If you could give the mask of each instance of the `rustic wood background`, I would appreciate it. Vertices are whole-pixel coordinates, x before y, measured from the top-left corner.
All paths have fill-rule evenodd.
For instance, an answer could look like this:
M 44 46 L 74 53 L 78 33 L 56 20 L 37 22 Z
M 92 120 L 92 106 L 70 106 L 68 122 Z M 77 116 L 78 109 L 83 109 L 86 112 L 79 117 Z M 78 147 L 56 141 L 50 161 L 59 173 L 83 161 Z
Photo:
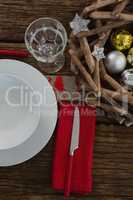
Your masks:
M 94 154 L 94 168 L 93 172 L 94 178 L 94 187 L 93 191 L 90 195 L 83 197 L 73 195 L 69 198 L 72 200 L 82 199 L 93 200 L 124 200 L 133 199 L 133 128 L 127 128 L 101 120 L 97 122 L 96 136 Z M 69 32 L 69 23 L 75 14 L 75 12 L 80 12 L 84 6 L 91 2 L 91 0 L 18 0 L 0 0 L 0 48 L 11 49 L 18 49 L 25 48 L 23 39 L 25 30 L 29 23 L 35 19 L 41 17 L 49 16 L 56 18 L 62 22 Z M 51 189 L 51 170 L 54 147 L 54 135 L 53 137 L 45 149 L 31 160 L 18 166 L 6 168 L 0 168 L 0 199 L 3 200 L 7 199 L 20 200 L 60 200 L 64 199 L 63 194 L 55 191 Z M 67 62 L 60 74 L 65 75 L 71 75 L 69 68 L 69 62 Z M 34 60 L 31 57 L 23 60 L 32 64 L 36 67 L 37 66 Z M 132 12 L 133 10 L 133 1 L 128 9 Z

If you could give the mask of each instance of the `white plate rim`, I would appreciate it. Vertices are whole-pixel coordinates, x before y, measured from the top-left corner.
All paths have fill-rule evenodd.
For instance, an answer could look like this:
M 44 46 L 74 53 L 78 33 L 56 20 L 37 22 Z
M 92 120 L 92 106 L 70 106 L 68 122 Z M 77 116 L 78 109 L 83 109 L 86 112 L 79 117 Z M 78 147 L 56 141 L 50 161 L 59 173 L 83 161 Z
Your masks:
M 41 111 L 40 121 L 38 126 L 35 131 L 28 140 L 23 143 L 20 145 L 10 149 L 6 150 L 0 150 L 0 166 L 11 166 L 19 164 L 24 162 L 30 159 L 36 155 L 46 146 L 52 135 L 54 131 L 56 125 L 58 112 L 57 109 L 57 102 L 55 94 L 53 88 L 43 74 L 38 70 L 32 66 L 28 64 L 21 61 L 10 59 L 1 59 L 0 62 L 0 73 L 10 73 L 21 77 L 25 69 L 25 75 L 24 80 L 29 82 L 28 83 L 34 88 L 32 89 L 38 90 L 43 93 L 43 84 L 47 86 L 49 89 L 49 95 L 53 98 L 54 106 L 52 109 L 51 118 L 50 117 L 51 122 L 50 127 L 46 130 L 50 132 L 48 138 L 47 136 L 47 140 L 44 141 L 45 134 L 44 133 L 44 118 L 46 121 L 46 115 L 43 109 Z M 34 79 L 34 77 L 38 77 L 37 84 L 38 82 L 37 86 L 36 83 Z M 5 62 L 7 67 L 4 66 Z M 13 67 L 15 71 L 12 70 Z M 28 76 L 31 75 L 32 73 L 32 76 Z M 30 81 L 27 80 L 31 79 L 30 80 Z M 33 84 L 30 83 L 32 82 Z M 48 122 L 49 124 L 49 119 Z

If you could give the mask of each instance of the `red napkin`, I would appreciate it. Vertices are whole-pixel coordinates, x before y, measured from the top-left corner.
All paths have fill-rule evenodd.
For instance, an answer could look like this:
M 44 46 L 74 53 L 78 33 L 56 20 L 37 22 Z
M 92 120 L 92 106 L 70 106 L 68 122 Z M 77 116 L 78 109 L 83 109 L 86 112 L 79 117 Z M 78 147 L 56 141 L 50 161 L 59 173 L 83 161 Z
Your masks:
M 96 115 L 96 111 L 94 107 L 84 106 L 79 106 L 80 114 L 80 138 L 79 147 L 75 152 L 73 160 L 72 176 L 71 181 L 71 187 L 70 192 L 73 192 L 85 194 L 91 192 L 92 190 L 92 169 L 93 149 L 94 137 L 95 133 Z M 54 189 L 59 190 L 64 190 L 64 188 L 66 177 L 69 155 L 69 150 L 70 146 L 72 129 L 73 121 L 74 105 L 71 105 L 67 103 L 68 104 L 64 104 L 60 105 L 59 112 L 59 118 L 57 128 L 55 151 L 53 164 L 52 185 Z

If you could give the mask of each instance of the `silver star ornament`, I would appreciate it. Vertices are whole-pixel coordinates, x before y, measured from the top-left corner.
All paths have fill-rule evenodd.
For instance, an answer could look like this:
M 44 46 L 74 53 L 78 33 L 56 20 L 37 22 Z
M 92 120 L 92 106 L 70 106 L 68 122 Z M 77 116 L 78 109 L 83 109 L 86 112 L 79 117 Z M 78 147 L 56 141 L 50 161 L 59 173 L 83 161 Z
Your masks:
M 94 51 L 92 53 L 93 56 L 99 61 L 104 58 L 105 58 L 104 52 L 104 48 L 100 48 L 96 46 L 94 46 Z
M 74 18 L 70 23 L 70 26 L 72 30 L 74 35 L 75 35 L 81 32 L 82 31 L 88 31 L 89 29 L 88 30 L 88 25 L 90 22 L 90 21 L 88 18 L 87 20 L 82 18 L 83 17 L 81 17 L 76 13 L 75 17 Z

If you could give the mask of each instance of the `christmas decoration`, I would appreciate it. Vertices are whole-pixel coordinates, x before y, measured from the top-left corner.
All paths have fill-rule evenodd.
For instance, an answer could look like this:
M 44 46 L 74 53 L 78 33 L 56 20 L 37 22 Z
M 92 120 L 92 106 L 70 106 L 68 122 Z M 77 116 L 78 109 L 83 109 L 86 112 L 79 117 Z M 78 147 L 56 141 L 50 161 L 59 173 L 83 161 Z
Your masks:
M 76 14 L 72 22 L 70 22 L 70 26 L 72 29 L 73 30 L 73 34 L 76 34 L 82 31 L 87 31 L 88 29 L 88 25 L 90 22 L 90 20 L 88 20 L 84 19 L 77 14 Z
M 106 61 L 106 66 L 107 70 L 111 73 L 116 74 L 120 73 L 125 69 L 126 65 L 127 61 L 126 63 L 126 58 L 124 54 L 122 52 L 118 51 L 114 51 L 110 52 L 107 56 Z
M 133 69 L 128 69 L 130 70 L 125 70 L 122 74 L 122 80 L 125 85 L 129 87 L 133 87 Z
M 112 44 L 116 50 L 123 51 L 129 49 L 131 47 L 133 39 L 132 35 L 127 31 L 125 30 L 119 30 L 115 32 L 114 32 L 111 37 L 111 40 Z
M 77 23 L 75 19 L 71 22 L 72 33 L 70 34 L 69 43 L 70 48 L 69 53 L 71 58 L 71 62 L 77 70 L 74 70 L 76 75 L 78 70 L 77 80 L 81 79 L 81 76 L 84 77 L 89 92 L 88 97 L 85 101 L 87 104 L 95 106 L 102 109 L 106 112 L 110 112 L 115 113 L 120 124 L 124 124 L 128 127 L 133 125 L 133 115 L 121 106 L 120 102 L 125 102 L 132 106 L 133 106 L 133 96 L 130 91 L 121 84 L 121 79 L 120 81 L 116 80 L 107 72 L 104 60 L 104 47 L 106 50 L 106 44 L 109 38 L 111 38 L 112 44 L 117 50 L 122 51 L 126 50 L 131 48 L 132 40 L 132 35 L 128 31 L 118 29 L 120 27 L 133 23 L 133 14 L 125 12 L 125 7 L 129 4 L 130 0 L 97 0 L 97 2 L 93 3 L 86 7 L 85 7 L 80 16 L 80 19 L 85 20 L 91 20 L 93 26 L 90 26 L 89 21 L 83 29 L 81 23 Z M 115 70 L 115 72 L 122 72 L 126 65 L 126 60 L 125 55 L 119 52 L 119 56 L 112 52 L 115 56 L 115 66 L 110 68 Z M 90 101 L 89 94 L 93 95 L 94 102 Z M 116 29 L 120 31 L 114 32 L 113 28 L 118 28 Z M 127 95 L 125 99 L 123 99 L 123 95 Z M 106 86 L 102 84 L 106 82 Z M 119 75 L 117 78 L 121 78 Z M 111 6 L 109 9 L 109 4 Z M 111 36 L 112 31 L 113 35 Z M 79 16 L 75 17 L 78 18 Z
M 129 51 L 128 53 L 127 60 L 130 65 L 133 66 L 133 46 Z
M 104 58 L 105 58 L 104 52 L 104 48 L 100 48 L 95 45 L 94 48 L 94 52 L 93 50 L 92 55 L 97 59 L 95 60 L 99 61 Z

